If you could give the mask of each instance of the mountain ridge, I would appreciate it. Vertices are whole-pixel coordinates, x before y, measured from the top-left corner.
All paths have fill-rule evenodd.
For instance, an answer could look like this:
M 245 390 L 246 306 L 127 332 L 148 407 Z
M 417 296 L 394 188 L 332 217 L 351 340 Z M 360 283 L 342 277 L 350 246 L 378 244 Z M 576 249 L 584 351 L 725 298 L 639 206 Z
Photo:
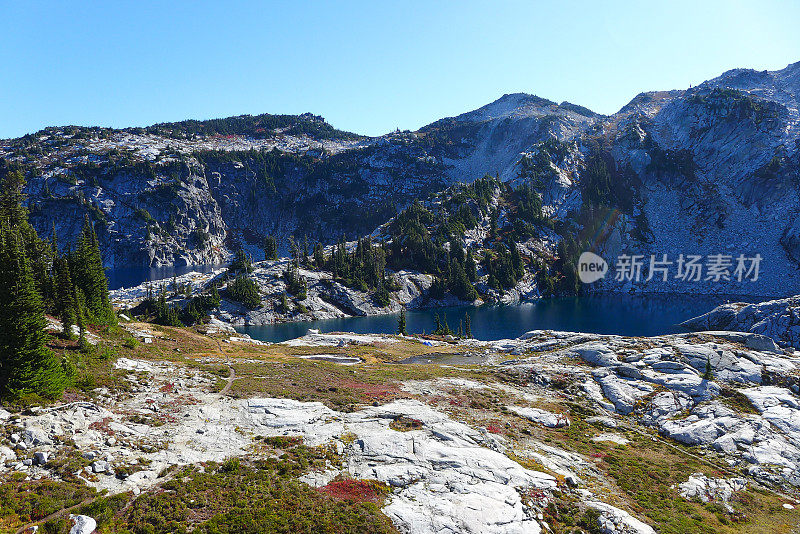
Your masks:
M 100 231 L 108 265 L 161 265 L 217 262 L 238 244 L 256 253 L 265 235 L 309 237 L 331 244 L 344 234 L 350 239 L 369 233 L 415 199 L 425 198 L 457 182 L 469 183 L 489 173 L 504 181 L 536 184 L 545 211 L 559 219 L 570 236 L 580 233 L 579 217 L 590 189 L 594 201 L 619 209 L 621 216 L 600 246 L 612 259 L 625 251 L 652 253 L 683 250 L 690 242 L 701 253 L 710 253 L 719 243 L 754 243 L 757 231 L 768 237 L 762 240 L 775 267 L 769 283 L 757 290 L 772 294 L 780 288 L 779 273 L 786 272 L 793 288 L 800 255 L 800 228 L 790 216 L 799 212 L 798 177 L 800 61 L 775 72 L 734 69 L 689 89 L 640 93 L 613 115 L 602 115 L 568 102 L 557 102 L 524 93 L 507 94 L 477 109 L 430 123 L 414 132 L 398 131 L 372 138 L 339 131 L 316 115 L 246 115 L 206 121 L 191 120 L 127 129 L 53 127 L 17 139 L 0 141 L 0 157 L 27 172 L 29 202 L 35 227 L 46 235 L 55 222 L 60 242 L 68 242 L 79 226 L 75 222 L 87 212 L 108 231 Z M 589 166 L 600 157 L 608 172 L 599 188 Z M 608 289 L 626 289 L 620 284 L 603 282 Z

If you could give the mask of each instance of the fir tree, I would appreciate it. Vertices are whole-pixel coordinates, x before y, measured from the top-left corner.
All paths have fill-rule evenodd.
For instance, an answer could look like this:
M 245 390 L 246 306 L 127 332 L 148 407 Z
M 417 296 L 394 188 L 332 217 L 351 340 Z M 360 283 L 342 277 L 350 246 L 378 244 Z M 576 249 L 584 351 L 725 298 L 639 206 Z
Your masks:
M 50 399 L 60 394 L 66 385 L 66 371 L 54 353 L 46 346 L 45 321 L 40 297 L 36 290 L 28 260 L 24 252 L 23 239 L 18 228 L 9 227 L 3 222 L 0 227 L 0 300 L 3 304 L 0 308 L 0 395 L 4 398 L 15 398 L 31 392 Z
M 375 301 L 379 306 L 384 307 L 388 306 L 390 302 L 390 295 L 386 287 L 386 283 L 380 283 L 374 297 Z
M 398 322 L 398 329 L 397 333 L 404 336 L 407 335 L 406 324 L 406 313 L 405 308 L 402 308 L 400 314 Z
M 55 261 L 54 269 L 55 271 L 55 310 L 61 321 L 63 326 L 62 336 L 69 340 L 73 338 L 72 328 L 76 320 L 75 310 L 76 304 L 74 297 L 74 288 L 70 273 L 68 260 L 64 257 L 58 257 Z
M 524 275 L 524 268 L 521 256 L 515 243 L 512 240 L 509 245 L 510 247 L 510 255 L 511 263 L 516 280 L 520 278 Z
M 704 373 L 702 377 L 705 380 L 712 380 L 713 378 L 713 369 L 709 357 L 707 357 L 706 360 L 705 368 Z
M 249 273 L 253 271 L 252 261 L 249 255 L 245 252 L 243 248 L 239 247 L 234 254 L 234 259 L 228 268 L 231 273 Z
M 278 259 L 278 248 L 276 239 L 273 236 L 269 235 L 265 237 L 263 246 L 264 250 L 265 260 L 269 261 Z
M 325 265 L 325 259 L 323 249 L 321 243 L 315 243 L 313 255 L 314 257 L 314 263 L 316 268 L 322 270 Z
M 98 324 L 116 324 L 116 319 L 108 296 L 108 283 L 103 266 L 98 240 L 92 224 L 87 216 L 81 233 L 79 237 L 76 252 L 72 255 L 71 270 L 73 281 L 83 294 L 85 309 L 89 321 Z
M 300 263 L 300 249 L 295 240 L 293 236 L 289 236 L 289 242 L 290 256 L 292 260 L 294 267 L 299 267 Z
M 477 279 L 476 264 L 471 247 L 467 251 L 464 268 L 468 279 L 470 283 L 475 283 Z
M 447 318 L 446 311 L 443 315 L 442 326 L 442 335 L 453 335 L 453 333 L 448 323 Z
M 464 334 L 467 339 L 472 339 L 471 324 L 471 318 L 469 314 L 470 313 L 465 313 L 464 324 L 465 325 Z

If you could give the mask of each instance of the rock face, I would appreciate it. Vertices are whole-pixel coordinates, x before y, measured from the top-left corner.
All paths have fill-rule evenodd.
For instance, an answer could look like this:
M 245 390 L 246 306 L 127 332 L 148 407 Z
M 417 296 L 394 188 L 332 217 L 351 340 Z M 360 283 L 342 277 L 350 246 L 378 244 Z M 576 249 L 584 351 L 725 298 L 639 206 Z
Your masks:
M 720 502 L 726 505 L 730 509 L 728 502 L 735 493 L 746 489 L 748 484 L 746 479 L 742 478 L 732 478 L 728 479 L 710 478 L 701 473 L 695 473 L 685 482 L 680 484 L 679 488 L 682 496 L 687 499 L 697 499 L 704 503 L 713 502 Z
M 672 335 L 648 338 L 643 342 L 617 336 L 590 336 L 580 334 L 534 331 L 522 336 L 515 342 L 489 342 L 494 346 L 519 353 L 535 352 L 531 359 L 514 361 L 506 371 L 523 376 L 564 373 L 563 358 L 578 358 L 592 366 L 583 373 L 572 367 L 569 372 L 578 374 L 585 395 L 604 411 L 630 416 L 642 424 L 656 428 L 665 437 L 687 445 L 706 448 L 724 456 L 730 465 L 745 467 L 750 475 L 761 481 L 800 486 L 800 402 L 797 397 L 798 387 L 794 378 L 797 361 L 779 352 L 754 350 L 747 347 L 747 335 L 726 332 Z M 744 412 L 737 411 L 727 400 L 735 397 L 752 409 Z M 763 384 L 765 378 L 789 387 Z M 707 361 L 710 368 L 710 377 L 706 372 Z
M 222 302 L 206 330 L 231 332 L 231 325 L 261 325 L 287 321 L 300 321 L 397 313 L 403 308 L 417 308 L 442 304 L 437 301 L 431 302 L 427 294 L 433 282 L 433 276 L 411 271 L 400 271 L 390 274 L 399 286 L 399 290 L 390 292 L 390 301 L 387 306 L 380 306 L 370 293 L 347 287 L 333 279 L 333 274 L 329 272 L 298 269 L 298 274 L 307 280 L 306 298 L 301 300 L 290 295 L 282 275 L 292 262 L 287 258 L 273 261 L 257 262 L 249 276 L 256 283 L 262 302 L 258 309 L 248 309 L 237 302 L 229 299 L 224 291 L 225 285 L 221 287 Z M 157 295 L 163 290 L 168 298 L 170 305 L 181 306 L 186 302 L 185 294 L 175 295 L 171 292 L 172 279 L 144 283 L 134 287 L 110 291 L 110 298 L 115 305 L 125 308 L 133 307 L 145 298 L 151 286 Z M 221 269 L 207 274 L 192 272 L 176 277 L 175 282 L 195 295 L 217 282 L 226 269 Z M 286 310 L 281 306 L 283 294 L 288 294 L 290 309 Z M 454 298 L 452 304 L 464 304 Z
M 756 304 L 738 303 L 723 304 L 703 315 L 686 321 L 683 325 L 693 330 L 729 330 L 735 332 L 745 332 L 757 335 L 761 338 L 768 336 L 767 341 L 751 336 L 746 339 L 752 348 L 763 347 L 759 350 L 773 350 L 777 347 L 770 346 L 771 339 L 784 347 L 800 348 L 800 295 L 788 298 L 769 301 Z
M 86 212 L 101 224 L 99 233 L 108 266 L 208 263 L 221 260 L 232 241 L 244 243 L 258 258 L 264 234 L 307 236 L 329 243 L 343 235 L 365 235 L 397 213 L 397 209 L 457 181 L 470 182 L 488 172 L 515 183 L 531 182 L 542 197 L 544 214 L 564 222 L 574 221 L 585 201 L 614 206 L 614 216 L 607 219 L 595 250 L 613 266 L 621 256 L 642 256 L 644 274 L 639 281 L 611 276 L 595 284 L 599 289 L 665 292 L 693 292 L 785 296 L 800 288 L 800 226 L 795 216 L 800 208 L 798 187 L 800 116 L 800 62 L 773 73 L 736 69 L 685 91 L 641 93 L 614 115 L 602 116 L 568 102 L 560 104 L 526 94 L 509 94 L 475 111 L 437 121 L 416 132 L 399 132 L 371 139 L 336 132 L 315 118 L 313 134 L 263 127 L 222 136 L 207 123 L 162 125 L 143 130 L 50 129 L 19 139 L 0 142 L 0 157 L 31 167 L 27 190 L 34 225 L 46 235 L 55 221 L 60 243 L 67 243 L 77 232 Z M 678 255 L 722 255 L 735 263 L 722 278 L 703 275 L 689 281 L 676 277 Z M 758 275 L 739 277 L 734 272 L 736 257 L 762 257 Z M 661 259 L 667 253 L 673 273 L 665 279 L 648 272 L 651 255 Z M 543 228 L 530 247 L 552 248 L 554 240 Z M 607 146 L 599 154 L 591 146 Z

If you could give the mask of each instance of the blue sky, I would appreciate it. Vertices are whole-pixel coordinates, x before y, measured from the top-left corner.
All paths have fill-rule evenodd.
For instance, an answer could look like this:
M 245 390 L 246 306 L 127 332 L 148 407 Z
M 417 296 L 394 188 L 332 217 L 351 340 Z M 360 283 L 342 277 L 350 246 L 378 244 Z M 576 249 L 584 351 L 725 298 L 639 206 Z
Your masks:
M 19 2 L 0 0 L 0 70 L 0 138 L 14 137 L 51 125 L 77 124 L 122 127 L 193 118 L 200 119 L 242 114 L 315 112 L 339 128 L 375 136 L 396 128 L 415 129 L 441 117 L 455 115 L 484 105 L 505 93 L 527 92 L 558 101 L 568 100 L 602 113 L 613 113 L 643 90 L 685 88 L 735 67 L 776 70 L 800 59 L 800 2 L 788 1 L 551 2 L 469 1 L 171 2 Z

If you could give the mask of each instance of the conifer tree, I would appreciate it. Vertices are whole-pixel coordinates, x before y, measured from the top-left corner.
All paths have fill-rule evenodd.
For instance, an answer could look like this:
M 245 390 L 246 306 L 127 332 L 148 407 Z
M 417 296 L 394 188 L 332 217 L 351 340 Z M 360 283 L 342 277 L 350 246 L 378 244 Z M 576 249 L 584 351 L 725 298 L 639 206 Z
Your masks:
M 321 243 L 315 243 L 313 254 L 315 267 L 321 271 L 324 267 L 325 263 L 325 259 L 323 249 Z
M 0 225 L 0 300 L 3 304 L 0 308 L 0 395 L 4 398 L 15 398 L 28 393 L 34 393 L 44 397 L 54 397 L 60 394 L 66 384 L 66 371 L 55 355 L 46 345 L 45 320 L 40 296 L 37 292 L 30 267 L 24 251 L 23 239 L 18 228 Z
M 70 274 L 68 260 L 64 257 L 57 257 L 54 264 L 55 276 L 55 311 L 59 317 L 62 323 L 63 331 L 62 335 L 67 339 L 71 339 L 73 335 L 72 328 L 76 321 L 75 310 L 76 303 L 73 297 L 74 291 L 73 283 Z
M 524 274 L 524 269 L 522 259 L 515 242 L 511 241 L 509 244 L 510 250 L 510 255 L 512 267 L 514 272 L 515 278 L 520 279 Z
M 72 257 L 71 273 L 75 284 L 81 291 L 83 295 L 86 314 L 89 321 L 98 324 L 115 324 L 116 320 L 109 300 L 108 289 L 108 283 L 103 266 L 98 240 L 92 224 L 87 216 L 82 230 L 78 240 L 77 248 Z
M 447 318 L 446 311 L 443 315 L 442 324 L 442 335 L 452 335 L 453 333 L 448 323 Z
M 465 327 L 464 332 L 465 338 L 470 339 L 472 339 L 471 324 L 471 318 L 469 314 L 470 313 L 465 313 L 464 323 Z
M 472 283 L 476 282 L 477 279 L 476 264 L 473 253 L 471 247 L 467 251 L 464 268 L 467 275 L 469 281 Z
M 406 324 L 406 313 L 405 308 L 402 308 L 400 314 L 398 322 L 398 334 L 403 335 L 407 335 Z
M 264 246 L 263 244 L 265 258 L 263 259 L 270 261 L 278 259 L 278 252 L 277 241 L 273 236 L 269 235 L 264 238 Z

